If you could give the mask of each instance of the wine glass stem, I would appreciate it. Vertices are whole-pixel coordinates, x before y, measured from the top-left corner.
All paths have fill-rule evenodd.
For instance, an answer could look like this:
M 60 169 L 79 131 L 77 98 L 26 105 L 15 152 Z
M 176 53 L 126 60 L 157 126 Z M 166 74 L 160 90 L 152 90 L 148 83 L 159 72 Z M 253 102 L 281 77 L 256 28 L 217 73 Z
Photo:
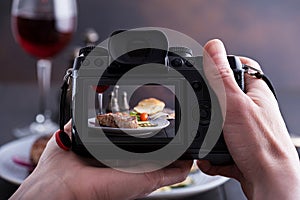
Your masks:
M 104 114 L 103 107 L 103 94 L 102 93 L 98 93 L 98 97 L 99 107 L 99 114 Z
M 39 59 L 37 62 L 37 73 L 39 92 L 40 94 L 39 111 L 38 115 L 36 117 L 36 121 L 39 123 L 43 123 L 46 119 L 50 118 L 50 111 L 48 108 L 48 103 L 50 88 L 51 74 L 51 70 L 52 64 L 51 66 L 51 61 L 46 59 Z

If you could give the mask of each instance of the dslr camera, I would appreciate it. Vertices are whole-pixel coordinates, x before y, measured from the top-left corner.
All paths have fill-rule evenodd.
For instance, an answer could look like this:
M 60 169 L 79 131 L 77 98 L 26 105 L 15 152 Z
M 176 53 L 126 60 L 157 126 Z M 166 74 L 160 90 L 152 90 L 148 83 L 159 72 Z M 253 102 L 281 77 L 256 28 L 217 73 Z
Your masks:
M 78 57 L 74 59 L 72 90 L 72 150 L 76 153 L 85 157 L 93 157 L 100 161 L 105 160 L 139 159 L 148 160 L 206 159 L 215 164 L 221 165 L 231 163 L 232 159 L 225 144 L 222 132 L 224 117 L 220 100 L 206 79 L 203 70 L 203 55 L 193 56 L 192 50 L 185 46 L 171 46 L 168 37 L 164 31 L 154 29 L 144 30 L 136 30 L 116 31 L 105 41 L 103 46 L 88 46 L 81 49 Z M 108 116 L 112 111 L 111 106 L 119 106 L 119 112 L 128 117 L 124 120 L 135 118 L 139 114 L 136 109 L 144 99 L 156 99 L 163 105 L 158 114 L 148 113 L 148 127 L 139 126 L 144 122 L 138 120 L 138 127 L 123 127 L 104 125 L 100 125 L 98 116 Z M 244 72 L 240 60 L 234 56 L 228 56 L 228 60 L 235 76 L 236 81 L 242 90 L 244 90 Z M 155 109 L 155 105 L 146 105 L 146 110 Z M 114 125 L 113 118 L 109 118 L 110 122 Z M 124 104 L 128 105 L 127 109 L 123 110 Z

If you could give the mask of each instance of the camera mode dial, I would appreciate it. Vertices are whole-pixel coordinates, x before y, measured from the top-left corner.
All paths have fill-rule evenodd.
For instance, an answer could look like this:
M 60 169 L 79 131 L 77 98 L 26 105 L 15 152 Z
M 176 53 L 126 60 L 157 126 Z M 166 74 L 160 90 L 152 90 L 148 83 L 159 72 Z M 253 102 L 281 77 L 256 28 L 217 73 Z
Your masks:
M 174 53 L 182 57 L 192 57 L 193 55 L 192 50 L 190 48 L 184 47 L 170 47 L 169 50 L 169 52 Z

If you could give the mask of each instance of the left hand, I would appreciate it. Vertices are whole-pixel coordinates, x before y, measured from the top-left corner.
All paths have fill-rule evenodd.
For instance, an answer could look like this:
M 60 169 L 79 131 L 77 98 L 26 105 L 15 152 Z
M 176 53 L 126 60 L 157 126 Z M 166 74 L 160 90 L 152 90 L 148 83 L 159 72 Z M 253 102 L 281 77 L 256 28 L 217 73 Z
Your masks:
M 24 182 L 13 196 L 12 198 L 32 199 L 36 198 L 45 199 L 108 199 L 133 199 L 145 196 L 155 190 L 163 186 L 170 185 L 184 180 L 189 173 L 192 163 L 191 161 L 176 161 L 172 166 L 151 172 L 143 173 L 128 173 L 109 168 L 104 168 L 92 167 L 71 151 L 65 151 L 59 148 L 53 136 L 48 143 L 41 157 L 37 167 L 32 173 Z M 69 122 L 65 127 L 66 132 L 71 136 L 71 123 Z

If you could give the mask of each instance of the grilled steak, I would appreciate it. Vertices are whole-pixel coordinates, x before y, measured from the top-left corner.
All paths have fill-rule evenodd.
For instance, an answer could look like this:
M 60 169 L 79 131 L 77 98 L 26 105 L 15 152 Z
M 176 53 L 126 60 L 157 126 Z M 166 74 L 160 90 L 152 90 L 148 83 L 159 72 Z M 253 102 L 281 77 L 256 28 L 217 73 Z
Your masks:
M 105 113 L 107 114 L 97 115 L 96 119 L 96 123 L 97 123 L 102 126 L 104 126 L 116 128 L 137 128 L 139 127 L 137 119 L 135 116 L 130 116 L 129 114 L 125 113 Z

